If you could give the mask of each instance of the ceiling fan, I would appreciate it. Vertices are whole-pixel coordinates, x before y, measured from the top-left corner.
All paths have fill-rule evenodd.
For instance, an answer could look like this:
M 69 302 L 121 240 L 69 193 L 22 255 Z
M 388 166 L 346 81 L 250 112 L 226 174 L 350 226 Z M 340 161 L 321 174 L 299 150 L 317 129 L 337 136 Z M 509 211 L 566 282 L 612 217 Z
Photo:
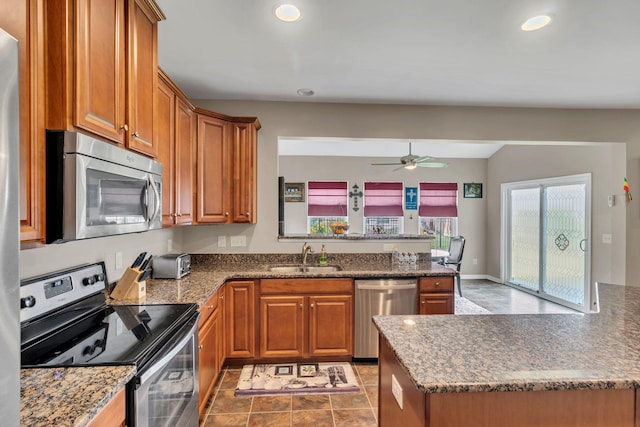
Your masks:
M 374 163 L 371 165 L 400 165 L 399 168 L 394 169 L 394 171 L 402 169 L 412 170 L 418 167 L 441 168 L 447 167 L 449 164 L 442 162 L 434 161 L 432 157 L 428 156 L 421 156 L 413 155 L 411 149 L 411 143 L 409 143 L 409 154 L 400 158 L 399 162 L 393 163 Z

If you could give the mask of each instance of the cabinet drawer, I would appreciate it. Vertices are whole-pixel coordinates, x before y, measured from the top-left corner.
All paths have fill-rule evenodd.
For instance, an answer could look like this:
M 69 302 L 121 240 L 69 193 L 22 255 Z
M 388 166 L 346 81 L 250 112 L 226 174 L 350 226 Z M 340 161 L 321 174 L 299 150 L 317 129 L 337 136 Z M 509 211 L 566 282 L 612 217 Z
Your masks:
M 198 311 L 200 312 L 200 317 L 198 323 L 200 330 L 202 327 L 217 308 L 218 306 L 219 293 L 217 290 L 203 305 L 199 307 Z
M 420 292 L 453 292 L 454 288 L 454 282 L 453 277 L 448 276 L 446 277 L 423 277 L 419 279 L 419 284 Z
M 290 279 L 263 279 L 260 283 L 261 294 L 270 294 L 307 293 L 320 294 L 329 293 L 333 294 L 337 293 L 348 294 L 353 294 L 353 279 L 347 278 L 334 278 L 330 279 L 312 278 L 292 278 Z

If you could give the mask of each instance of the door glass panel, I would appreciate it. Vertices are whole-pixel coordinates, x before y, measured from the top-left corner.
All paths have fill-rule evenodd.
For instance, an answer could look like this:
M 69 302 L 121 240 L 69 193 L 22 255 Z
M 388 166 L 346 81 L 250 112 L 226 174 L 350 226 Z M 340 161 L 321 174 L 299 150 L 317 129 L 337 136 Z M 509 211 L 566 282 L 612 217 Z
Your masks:
M 584 184 L 576 184 L 551 187 L 545 189 L 545 216 L 544 220 L 545 228 L 544 238 L 546 243 L 544 270 L 542 284 L 542 292 L 575 304 L 583 305 L 585 296 L 585 253 L 583 249 L 585 244 L 585 197 L 586 193 Z
M 533 188 L 512 190 L 510 203 L 511 207 L 511 234 L 510 238 L 511 254 L 510 282 L 531 290 L 537 291 L 539 287 L 539 266 L 540 244 L 539 240 L 540 220 L 540 203 L 539 198 L 540 188 Z
M 505 277 L 506 282 L 550 300 L 583 311 L 588 310 L 590 297 L 590 262 L 589 258 L 590 200 L 591 178 L 589 174 L 505 184 L 503 188 L 503 196 L 506 203 L 505 220 L 506 230 L 504 243 L 506 250 L 504 260 L 506 264 Z

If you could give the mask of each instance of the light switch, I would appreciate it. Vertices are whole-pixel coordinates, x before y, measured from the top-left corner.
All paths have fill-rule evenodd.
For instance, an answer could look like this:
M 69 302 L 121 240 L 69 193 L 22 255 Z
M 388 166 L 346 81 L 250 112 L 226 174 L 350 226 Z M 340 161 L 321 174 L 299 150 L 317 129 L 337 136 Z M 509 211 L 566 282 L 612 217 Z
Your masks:
M 218 247 L 223 248 L 221 247 L 226 247 L 226 236 L 218 236 Z

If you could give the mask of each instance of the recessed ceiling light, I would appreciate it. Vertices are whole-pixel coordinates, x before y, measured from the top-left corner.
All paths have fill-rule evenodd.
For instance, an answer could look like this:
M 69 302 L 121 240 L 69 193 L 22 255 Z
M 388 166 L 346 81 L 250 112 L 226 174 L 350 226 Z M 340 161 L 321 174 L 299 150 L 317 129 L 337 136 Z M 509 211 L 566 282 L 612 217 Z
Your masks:
M 313 96 L 315 92 L 311 89 L 307 88 L 302 88 L 297 90 L 297 94 L 301 96 Z
M 282 21 L 287 22 L 295 22 L 301 19 L 302 15 L 300 10 L 295 5 L 287 4 L 282 4 L 275 9 L 275 13 L 276 17 Z
M 521 26 L 522 31 L 533 31 L 538 30 L 548 25 L 551 21 L 551 17 L 547 15 L 538 15 L 527 19 Z

